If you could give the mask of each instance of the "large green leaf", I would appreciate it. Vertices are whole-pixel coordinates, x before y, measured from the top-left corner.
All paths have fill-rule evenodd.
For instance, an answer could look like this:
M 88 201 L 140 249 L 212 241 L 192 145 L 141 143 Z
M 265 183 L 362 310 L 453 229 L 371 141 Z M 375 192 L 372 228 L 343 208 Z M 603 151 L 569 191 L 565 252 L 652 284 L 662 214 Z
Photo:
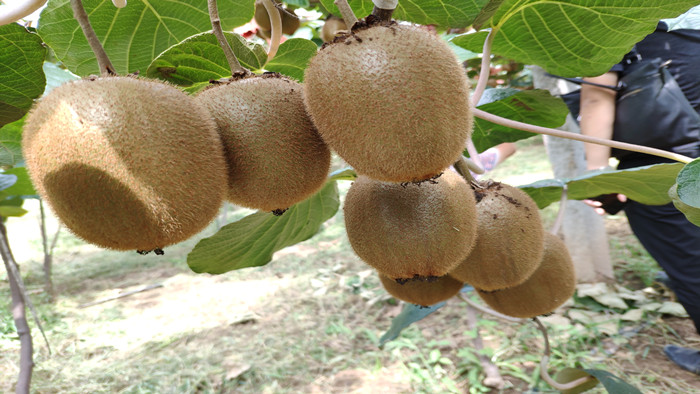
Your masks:
M 34 99 L 38 97 L 43 93 L 46 81 L 42 67 L 46 53 L 46 49 L 42 44 L 41 38 L 36 34 L 30 32 L 19 24 L 14 23 L 0 26 L 0 127 L 23 117 L 26 112 L 31 108 Z
M 0 199 L 15 196 L 35 197 L 37 193 L 34 188 L 25 167 L 17 167 L 4 171 L 3 174 L 16 176 L 16 182 L 11 186 L 0 191 Z
M 181 86 L 189 87 L 194 85 L 231 76 L 231 71 L 223 51 L 219 45 L 217 38 L 210 31 L 192 36 L 162 52 L 148 67 L 147 76 L 153 78 L 160 78 Z M 260 70 L 267 60 L 266 50 L 260 45 L 246 41 L 242 36 L 232 33 L 224 33 L 241 65 L 251 70 Z
M 519 91 L 515 89 L 506 88 L 504 89 L 489 89 L 484 92 L 484 96 L 480 102 L 488 102 L 488 104 L 480 104 L 478 108 L 505 118 L 539 126 L 552 128 L 561 126 L 564 122 L 569 111 L 562 100 L 549 94 L 546 90 L 537 90 Z M 480 152 L 504 142 L 512 142 L 534 136 L 534 133 L 515 129 L 489 122 L 476 117 L 472 139 L 476 148 Z
M 505 0 L 493 15 L 490 21 L 494 34 L 493 53 L 527 64 L 535 64 L 541 66 L 551 73 L 564 76 L 591 76 L 603 74 L 639 41 L 653 31 L 659 19 L 674 17 L 697 5 L 697 0 L 676 0 L 672 1 L 644 0 L 625 1 L 617 0 Z M 481 50 L 485 37 L 484 32 L 476 34 L 467 34 L 452 40 L 455 44 L 473 51 Z
M 8 124 L 0 128 L 0 166 L 5 167 L 11 167 L 21 163 L 23 159 L 21 146 L 22 136 L 22 128 L 24 124 L 24 118 Z
M 591 369 L 584 369 L 584 371 L 598 379 L 610 394 L 642 394 L 642 392 L 620 378 L 605 370 Z
M 488 2 L 488 0 L 431 0 L 409 1 L 399 1 L 398 6 L 393 15 L 395 19 L 408 21 L 425 25 L 434 25 L 442 27 L 449 27 L 456 28 L 469 26 L 479 14 L 481 10 Z M 363 18 L 372 12 L 374 5 L 371 0 L 350 0 L 349 3 L 355 14 L 359 18 Z M 333 0 L 320 0 L 324 7 L 334 14 L 340 16 L 338 9 L 335 5 Z
M 310 60 L 316 53 L 318 49 L 317 45 L 313 42 L 309 40 L 301 38 L 293 38 L 287 40 L 281 44 L 275 56 L 265 67 L 269 71 L 277 72 L 295 79 L 300 82 L 303 82 L 304 72 Z
M 188 255 L 187 263 L 194 272 L 201 273 L 219 274 L 238 269 L 264 265 L 271 261 L 274 252 L 308 239 L 317 233 L 322 223 L 334 216 L 340 206 L 336 180 L 331 178 L 321 190 L 308 199 L 293 206 L 279 217 L 269 213 L 258 212 L 223 227 L 213 236 L 202 239 Z
M 675 185 L 669 191 L 669 196 L 672 200 L 676 208 L 685 214 L 689 221 L 700 226 L 700 159 L 696 159 L 682 168 L 678 174 Z
M 560 200 L 564 185 L 567 185 L 567 195 L 569 199 L 580 200 L 604 194 L 615 193 L 623 194 L 634 200 L 646 205 L 661 205 L 671 202 L 668 191 L 675 182 L 676 177 L 683 166 L 680 162 L 670 164 L 660 164 L 623 170 L 589 173 L 572 179 L 550 180 L 539 181 L 529 185 L 521 186 L 537 203 L 539 208 L 543 208 L 552 203 Z
M 203 0 L 129 0 L 128 6 L 116 9 L 110 0 L 83 1 L 94 29 L 118 73 L 123 74 L 139 71 L 144 72 L 155 57 L 163 51 L 186 38 L 212 29 L 207 9 L 207 2 Z M 81 76 L 100 73 L 97 62 L 80 28 L 74 19 L 69 0 L 51 0 L 46 8 L 41 14 L 38 30 L 42 37 L 68 69 Z M 253 18 L 254 0 L 227 0 L 218 2 L 222 25 L 225 31 L 244 24 Z

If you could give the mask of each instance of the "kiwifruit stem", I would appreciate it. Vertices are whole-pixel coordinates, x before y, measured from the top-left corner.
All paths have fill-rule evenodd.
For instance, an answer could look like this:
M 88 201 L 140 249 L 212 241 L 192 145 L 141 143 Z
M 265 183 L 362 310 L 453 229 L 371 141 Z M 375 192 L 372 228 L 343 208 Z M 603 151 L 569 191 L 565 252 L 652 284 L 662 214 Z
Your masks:
M 538 329 L 542 332 L 545 344 L 545 352 L 540 364 L 540 374 L 543 380 L 544 380 L 554 388 L 561 391 L 572 389 L 591 380 L 595 379 L 594 377 L 590 376 L 583 377 L 567 383 L 560 383 L 556 381 L 549 375 L 548 368 L 548 364 L 551 352 L 549 342 L 547 330 L 546 328 L 537 317 L 532 318 L 532 320 L 536 325 Z
M 481 67 L 478 81 L 472 96 L 472 106 L 476 108 L 485 90 L 490 74 L 490 65 L 491 49 L 494 37 L 493 30 L 489 30 L 488 35 L 484 43 L 482 53 Z
M 482 175 L 485 171 L 482 164 L 481 159 L 477 150 L 470 135 L 466 142 L 466 148 L 471 159 L 471 160 L 478 171 L 475 172 Z
M 453 165 L 456 171 L 464 178 L 467 183 L 471 185 L 475 180 L 470 172 L 471 168 L 469 164 L 468 159 L 463 156 L 461 156 Z
M 2 15 L 0 15 L 0 26 L 12 23 L 29 15 L 38 9 L 45 4 L 47 0 L 26 0 L 23 4 L 10 8 L 9 6 L 5 6 L 4 11 Z M 9 7 L 9 10 L 5 9 Z
M 371 14 L 376 17 L 381 21 L 387 22 L 391 21 L 392 15 L 398 4 L 398 0 L 373 0 L 374 8 Z
M 334 3 L 338 8 L 345 23 L 348 29 L 351 29 L 352 27 L 358 20 L 351 8 L 347 0 L 335 0 Z
M 560 228 L 563 223 L 564 217 L 566 210 L 566 205 L 568 201 L 568 185 L 564 183 L 562 190 L 558 212 L 557 216 L 554 223 L 551 228 L 550 233 L 556 235 Z
M 481 305 L 471 300 L 462 293 L 458 293 L 458 297 L 466 303 L 476 309 L 484 313 L 489 314 L 504 320 L 512 322 L 519 323 L 525 322 L 526 319 L 518 318 L 502 314 L 487 307 Z
M 268 13 L 270 21 L 271 31 L 270 45 L 268 52 L 268 60 L 272 59 L 275 56 L 280 44 L 282 35 L 282 23 L 281 14 L 272 0 L 262 0 L 262 3 Z
M 247 74 L 248 70 L 241 65 L 234 53 L 223 32 L 218 11 L 216 0 L 208 0 L 208 9 L 213 32 L 219 42 L 220 45 L 223 50 L 232 73 L 234 75 L 242 73 Z
M 600 138 L 583 135 L 576 133 L 563 131 L 529 124 L 508 119 L 487 112 L 473 107 L 473 115 L 479 118 L 496 124 L 529 132 L 580 141 L 587 143 L 592 143 L 629 151 L 647 154 L 665 158 L 687 164 L 693 160 L 692 158 L 682 155 L 654 148 Z
M 117 74 L 112 64 L 103 47 L 91 25 L 81 0 L 72 0 L 70 1 L 74 17 L 78 22 L 92 50 L 96 57 L 100 69 L 100 73 L 104 76 Z

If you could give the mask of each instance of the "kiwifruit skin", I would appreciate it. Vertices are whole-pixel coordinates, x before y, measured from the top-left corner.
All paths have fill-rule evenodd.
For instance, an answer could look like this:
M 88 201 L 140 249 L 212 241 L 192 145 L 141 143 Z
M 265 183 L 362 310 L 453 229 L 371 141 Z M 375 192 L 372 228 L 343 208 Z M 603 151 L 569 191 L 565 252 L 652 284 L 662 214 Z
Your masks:
M 475 189 L 477 213 L 477 238 L 471 253 L 449 274 L 459 280 L 487 291 L 509 288 L 524 282 L 537 268 L 544 252 L 544 231 L 537 205 L 528 194 L 518 188 L 500 182 L 489 182 L 484 184 L 484 188 Z
M 90 243 L 106 248 L 120 250 L 151 250 L 182 241 L 202 230 L 217 214 L 225 195 L 227 170 L 221 143 L 209 114 L 190 97 L 176 88 L 161 82 L 130 77 L 103 77 L 66 83 L 56 88 L 38 102 L 30 112 L 24 127 L 22 145 L 28 171 L 36 190 L 71 232 Z
M 463 283 L 453 278 L 448 275 L 430 280 L 412 280 L 401 284 L 390 278 L 384 275 L 379 274 L 380 281 L 387 292 L 396 298 L 416 305 L 427 307 L 446 300 L 458 294 L 463 286 Z
M 476 228 L 476 213 L 474 197 L 470 187 L 460 176 L 451 171 L 446 171 L 434 184 L 428 183 L 403 185 L 378 181 L 365 176 L 359 176 L 349 189 L 344 204 L 346 230 L 351 246 L 360 258 L 379 272 L 393 279 L 407 279 L 443 276 L 465 258 L 471 249 L 475 238 Z
M 332 41 L 335 37 L 336 33 L 340 30 L 346 30 L 347 27 L 344 21 L 340 18 L 332 16 L 325 21 L 323 26 L 320 32 L 320 37 L 324 42 L 328 42 Z
M 363 29 L 355 29 L 352 34 L 324 46 L 310 62 L 305 72 L 305 104 L 320 133 L 329 146 L 359 173 L 387 182 L 400 182 L 424 180 L 439 173 L 458 159 L 471 132 L 473 119 L 470 108 L 469 87 L 465 72 L 449 47 L 437 36 L 417 26 L 393 24 L 389 26 L 378 25 Z
M 499 312 L 513 317 L 528 318 L 550 313 L 563 304 L 574 294 L 576 283 L 575 273 L 572 260 L 564 242 L 556 236 L 550 233 L 545 233 L 545 250 L 543 258 L 538 268 L 527 281 L 517 286 L 507 289 L 490 292 L 486 292 L 477 288 L 478 295 L 493 309 Z
M 268 211 L 288 208 L 312 195 L 324 185 L 330 166 L 330 150 L 320 137 L 305 110 L 302 99 L 302 89 L 299 83 L 284 77 L 270 75 L 248 78 L 206 89 L 196 96 L 195 100 L 208 110 L 216 123 L 223 143 L 229 168 L 229 185 L 227 197 L 233 203 L 250 208 Z

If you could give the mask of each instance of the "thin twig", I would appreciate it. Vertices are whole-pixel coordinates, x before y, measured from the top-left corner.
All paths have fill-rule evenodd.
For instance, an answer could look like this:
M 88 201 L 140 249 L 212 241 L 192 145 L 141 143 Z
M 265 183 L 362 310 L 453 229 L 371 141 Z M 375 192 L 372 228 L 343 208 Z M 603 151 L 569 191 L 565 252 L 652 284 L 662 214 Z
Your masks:
M 484 43 L 482 52 L 481 67 L 478 81 L 471 98 L 473 107 L 477 106 L 486 88 L 490 74 L 491 53 L 491 49 L 494 37 L 493 29 L 488 31 L 488 35 Z
M 151 284 L 135 290 L 130 291 L 113 296 L 83 304 L 79 305 L 78 308 L 84 308 L 104 303 L 114 300 L 130 296 L 139 293 L 158 288 L 163 287 L 163 284 Z
M 21 281 L 16 264 L 10 250 L 5 228 L 0 217 L 0 252 L 7 272 L 11 293 L 11 310 L 16 329 L 20 342 L 20 370 L 16 386 L 16 393 L 20 394 L 29 393 L 32 374 L 34 365 L 33 358 L 33 347 L 31 333 L 26 317 L 26 312 L 25 301 L 28 297 L 22 293 Z
M 73 11 L 74 17 L 78 22 L 92 50 L 96 57 L 100 69 L 100 73 L 104 76 L 111 75 L 116 75 L 116 71 L 91 25 L 87 14 L 84 8 L 81 0 L 70 0 L 71 6 Z
M 218 11 L 216 0 L 208 0 L 208 9 L 213 32 L 217 39 L 224 53 L 230 68 L 232 76 L 241 73 L 247 73 L 247 70 L 243 67 L 241 65 L 234 53 L 223 32 Z
M 568 200 L 568 185 L 564 183 L 562 190 L 558 212 L 556 219 L 550 231 L 552 234 L 556 235 L 559 231 L 564 219 L 565 212 Z
M 467 328 L 475 333 L 472 339 L 472 343 L 476 354 L 479 359 L 486 376 L 483 382 L 485 386 L 495 388 L 501 389 L 505 386 L 505 382 L 502 377 L 498 369 L 482 351 L 484 347 L 483 345 L 483 341 L 479 333 L 477 322 L 476 309 L 470 305 L 467 305 Z
M 48 241 L 46 230 L 46 217 L 43 202 L 40 198 L 39 200 L 40 214 L 40 231 L 42 239 L 42 244 L 44 255 L 44 262 L 43 266 L 44 270 L 44 284 L 46 293 L 49 295 L 49 300 L 53 303 L 55 299 L 54 289 L 52 279 L 52 256 Z
M 351 8 L 347 0 L 335 0 L 334 3 L 338 8 L 345 23 L 348 30 L 351 30 L 354 25 L 358 20 Z
M 512 317 L 498 312 L 491 309 L 478 304 L 474 302 L 467 297 L 461 293 L 457 296 L 471 306 L 476 309 L 484 313 L 489 314 L 504 320 L 512 322 L 521 323 L 525 321 L 526 319 Z
M 0 16 L 0 26 L 9 24 L 17 21 L 31 14 L 43 6 L 48 0 L 27 0 L 23 3 L 17 4 L 13 6 L 7 5 L 3 5 L 0 8 L 1 13 Z
M 474 116 L 493 123 L 525 131 L 557 137 L 580 141 L 587 143 L 592 143 L 607 146 L 614 148 L 652 155 L 669 159 L 683 163 L 689 163 L 695 159 L 682 155 L 658 149 L 632 144 L 615 141 L 588 136 L 529 124 L 508 119 L 487 112 L 473 107 L 473 112 Z
M 262 3 L 266 10 L 268 14 L 270 21 L 271 31 L 270 44 L 268 52 L 268 60 L 271 60 L 275 56 L 281 42 L 282 32 L 282 21 L 281 14 L 272 0 L 262 0 Z
M 534 317 L 532 320 L 543 335 L 545 347 L 545 351 L 540 363 L 540 374 L 543 380 L 544 380 L 554 388 L 561 391 L 564 390 L 568 390 L 574 388 L 587 382 L 595 379 L 594 377 L 590 376 L 583 377 L 576 380 L 565 383 L 560 383 L 556 381 L 549 375 L 548 368 L 548 363 L 551 355 L 551 351 L 548 336 L 547 330 L 538 318 Z

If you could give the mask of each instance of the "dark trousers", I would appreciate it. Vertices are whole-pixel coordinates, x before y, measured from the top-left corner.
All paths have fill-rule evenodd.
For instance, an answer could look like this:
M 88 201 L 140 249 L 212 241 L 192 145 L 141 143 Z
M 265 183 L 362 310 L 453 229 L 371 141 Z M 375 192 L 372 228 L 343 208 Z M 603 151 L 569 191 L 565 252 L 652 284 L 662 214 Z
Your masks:
M 671 280 L 672 289 L 694 323 L 697 330 L 700 334 L 700 228 L 689 222 L 682 213 L 671 204 L 656 206 L 645 205 L 632 201 L 628 201 L 625 210 L 631 229 L 644 247 L 666 272 Z

